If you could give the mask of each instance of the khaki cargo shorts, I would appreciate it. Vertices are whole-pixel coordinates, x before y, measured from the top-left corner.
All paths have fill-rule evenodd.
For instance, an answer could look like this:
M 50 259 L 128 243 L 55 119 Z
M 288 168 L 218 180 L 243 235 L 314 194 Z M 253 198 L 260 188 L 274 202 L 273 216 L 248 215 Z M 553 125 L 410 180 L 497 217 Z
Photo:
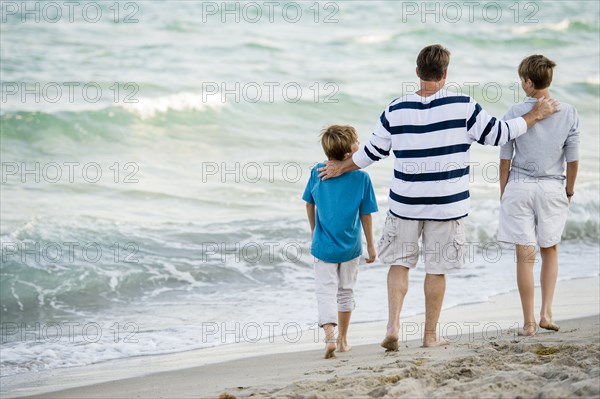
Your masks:
M 379 242 L 379 259 L 385 264 L 403 266 L 409 268 L 415 268 L 421 251 L 425 265 L 426 274 L 443 274 L 459 272 L 464 266 L 465 242 L 464 219 L 445 221 L 425 221 L 401 219 L 388 212 L 384 227 L 382 236 Z M 419 246 L 419 238 L 422 238 L 422 247 Z

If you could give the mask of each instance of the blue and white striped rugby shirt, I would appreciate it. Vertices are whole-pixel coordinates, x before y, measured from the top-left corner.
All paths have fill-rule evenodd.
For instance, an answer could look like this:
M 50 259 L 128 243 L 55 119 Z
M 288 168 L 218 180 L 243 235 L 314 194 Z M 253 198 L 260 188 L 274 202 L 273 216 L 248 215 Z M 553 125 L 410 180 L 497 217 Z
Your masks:
M 368 143 L 353 155 L 353 162 L 362 169 L 375 162 L 385 158 L 392 152 L 395 157 L 394 174 L 389 195 L 389 207 L 392 214 L 403 219 L 444 221 L 457 219 L 467 216 L 470 204 L 469 179 L 470 146 L 474 142 L 485 145 L 502 145 L 526 132 L 527 124 L 522 117 L 504 121 L 491 116 L 469 96 L 440 91 L 431 97 L 423 97 L 416 94 L 407 95 L 392 101 L 382 114 Z

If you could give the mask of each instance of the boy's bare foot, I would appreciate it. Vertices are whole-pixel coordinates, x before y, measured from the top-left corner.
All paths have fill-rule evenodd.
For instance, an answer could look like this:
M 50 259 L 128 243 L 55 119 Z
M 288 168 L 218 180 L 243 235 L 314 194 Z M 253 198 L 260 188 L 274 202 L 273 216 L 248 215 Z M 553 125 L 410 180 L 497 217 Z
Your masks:
M 437 339 L 437 338 L 434 340 L 424 340 L 423 345 L 423 347 L 436 347 L 449 345 L 449 343 L 447 340 L 443 339 Z
M 526 330 L 524 327 L 523 329 L 519 330 L 518 331 L 518 336 L 535 336 L 535 331 Z
M 426 330 L 423 339 L 423 343 L 422 347 L 436 347 L 448 345 L 449 343 L 448 341 L 442 338 L 439 338 L 435 330 L 431 330 L 431 331 Z
M 542 318 L 539 324 L 539 327 L 548 330 L 555 331 L 559 331 L 560 327 L 560 326 L 556 324 L 550 319 L 550 320 L 543 318 Z
M 384 339 L 380 345 L 387 350 L 385 351 L 387 352 L 394 351 L 398 351 L 399 346 L 398 341 L 398 337 L 387 335 Z
M 326 359 L 335 358 L 335 356 L 336 344 L 333 342 L 329 342 L 327 343 L 326 344 L 326 348 L 324 358 Z
M 347 340 L 346 338 L 338 338 L 337 343 L 337 351 L 340 352 L 347 352 L 351 350 L 351 347 L 348 345 Z
M 535 321 L 533 322 L 526 322 L 522 329 L 518 331 L 518 335 L 521 336 L 534 336 L 536 333 L 536 323 Z

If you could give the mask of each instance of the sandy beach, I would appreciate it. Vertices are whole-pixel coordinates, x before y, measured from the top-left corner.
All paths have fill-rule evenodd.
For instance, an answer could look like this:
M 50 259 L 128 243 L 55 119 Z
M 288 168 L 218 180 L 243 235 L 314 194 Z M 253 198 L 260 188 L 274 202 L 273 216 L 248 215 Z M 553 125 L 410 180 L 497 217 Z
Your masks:
M 600 5 L 600 1 L 290 1 L 0 1 L 0 398 L 292 398 L 600 398 Z M 514 226 L 519 241 L 549 246 L 560 239 L 558 282 L 551 312 L 560 332 L 542 331 L 535 337 L 521 338 L 522 308 L 517 287 L 517 260 L 522 253 L 503 240 L 505 226 Z M 421 241 L 416 267 L 410 273 L 402 310 L 399 351 L 387 353 L 382 347 L 388 316 L 388 264 L 412 262 L 413 244 Z M 334 262 L 360 257 L 353 298 L 340 291 L 341 308 L 319 312 L 317 294 L 323 292 L 315 259 Z M 510 174 L 522 194 L 536 192 L 534 219 L 523 224 L 498 196 L 506 174 L 508 139 L 514 140 Z M 336 311 L 352 309 L 348 343 L 353 349 L 324 360 L 324 334 L 317 321 L 333 321 Z M 426 308 L 442 306 L 438 335 L 451 342 L 442 347 L 422 348 Z M 537 251 L 534 283 L 554 281 L 555 250 Z M 350 174 L 319 180 L 313 168 L 326 160 L 345 159 Z M 440 278 L 426 275 L 448 272 L 442 304 Z M 344 126 L 330 140 L 322 134 L 332 125 Z M 535 316 L 541 312 L 541 288 L 536 287 Z M 404 225 L 425 220 L 410 236 Z M 448 270 L 464 254 L 463 268 Z M 446 220 L 431 232 L 424 224 Z
M 457 307 L 443 311 L 439 331 L 452 343 L 444 347 L 423 349 L 419 340 L 422 315 L 404 319 L 400 351 L 386 354 L 378 345 L 384 331 L 384 322 L 351 325 L 350 337 L 353 348 L 351 352 L 338 354 L 334 360 L 323 360 L 321 343 L 315 343 L 312 333 L 293 343 L 282 341 L 234 344 L 197 351 L 109 362 L 90 366 L 33 374 L 2 381 L 2 397 L 25 396 L 39 398 L 212 398 L 224 397 L 345 398 L 449 397 L 540 398 L 600 397 L 600 318 L 599 278 L 559 281 L 555 301 L 555 319 L 560 321 L 561 329 L 558 333 L 541 331 L 534 337 L 517 337 L 516 328 L 521 316 L 518 295 L 516 291 L 494 297 L 488 302 Z

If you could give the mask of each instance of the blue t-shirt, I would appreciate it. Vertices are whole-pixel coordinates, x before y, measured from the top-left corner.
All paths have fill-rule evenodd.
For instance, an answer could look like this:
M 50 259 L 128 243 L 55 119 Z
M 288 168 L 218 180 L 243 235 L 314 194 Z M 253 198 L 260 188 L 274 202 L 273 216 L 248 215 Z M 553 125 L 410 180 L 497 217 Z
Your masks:
M 316 217 L 311 252 L 313 256 L 322 261 L 330 263 L 339 263 L 351 260 L 362 254 L 361 226 L 360 215 L 369 214 L 379 211 L 369 175 L 365 172 L 360 170 L 349 172 L 337 177 L 323 181 L 318 176 L 317 168 L 325 166 L 322 162 L 314 167 L 302 198 L 307 202 L 316 205 Z

